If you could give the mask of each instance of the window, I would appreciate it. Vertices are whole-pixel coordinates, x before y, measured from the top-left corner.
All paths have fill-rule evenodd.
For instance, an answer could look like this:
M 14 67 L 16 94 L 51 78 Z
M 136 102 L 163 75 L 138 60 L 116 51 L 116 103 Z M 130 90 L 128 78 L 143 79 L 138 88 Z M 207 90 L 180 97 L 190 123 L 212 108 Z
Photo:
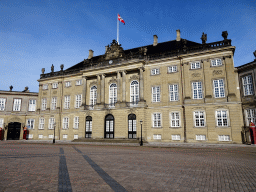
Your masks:
M 228 126 L 228 114 L 227 110 L 217 110 L 216 112 L 217 126 Z
M 220 135 L 218 136 L 219 140 L 220 141 L 230 141 L 230 136 L 228 135 Z
M 214 88 L 214 92 L 215 98 L 218 98 L 225 97 L 224 81 L 223 79 L 218 79 L 220 80 L 214 80 L 213 82 Z
M 76 80 L 76 85 L 78 86 L 82 84 L 82 80 Z
M 191 69 L 199 69 L 200 67 L 200 62 L 198 61 L 196 62 L 192 62 L 191 65 Z
M 169 66 L 168 69 L 168 73 L 178 72 L 177 71 L 177 66 Z
M 20 111 L 21 107 L 21 99 L 14 99 L 13 107 L 13 111 Z
M 4 111 L 5 110 L 5 106 L 6 100 L 5 98 L 0 98 L 0 111 Z
M 32 99 L 30 100 L 29 101 L 29 111 L 35 111 L 36 109 L 36 100 Z
M 52 118 L 49 118 L 49 123 L 48 128 L 50 129 L 54 129 L 55 118 L 54 117 L 50 117 Z
M 39 134 L 38 137 L 39 139 L 43 139 L 43 135 L 41 134 Z
M 154 134 L 153 137 L 154 140 L 161 140 L 161 134 Z
M 205 118 L 204 111 L 195 111 L 194 114 L 194 119 L 195 127 L 204 127 L 205 125 Z
M 44 129 L 45 118 L 44 120 L 44 118 L 40 118 L 39 121 L 39 129 Z
M 130 87 L 130 102 L 132 102 L 134 104 L 138 104 L 139 100 L 139 85 L 138 81 L 132 81 Z
M 63 139 L 67 139 L 68 134 L 67 136 L 67 134 L 63 134 Z
M 40 109 L 45 110 L 46 110 L 47 104 L 47 100 L 48 99 L 44 98 L 42 100 L 42 108 Z
M 172 140 L 180 140 L 180 135 L 172 135 Z
M 152 102 L 160 102 L 160 86 L 154 86 L 156 87 L 152 87 Z
M 242 80 L 244 95 L 244 96 L 253 95 L 253 91 L 252 76 L 250 75 L 243 77 Z
M 180 127 L 180 116 L 179 112 L 171 112 L 170 116 L 172 117 L 170 117 L 171 121 L 171 127 Z
M 68 117 L 64 117 L 63 120 L 63 129 L 68 129 L 69 127 L 69 118 Z
M 79 108 L 81 106 L 82 102 L 82 95 L 76 95 L 75 98 L 76 98 L 75 103 L 75 108 Z
M 95 105 L 97 101 L 97 87 L 96 86 L 92 86 L 90 89 L 90 105 Z
M 255 114 L 256 116 L 255 109 L 247 109 L 245 110 L 246 112 L 246 125 L 249 126 L 252 121 L 255 125 L 256 121 L 255 123 L 256 118 Z
M 78 139 L 78 135 L 76 133 L 74 136 L 74 139 Z
M 74 117 L 74 128 L 77 129 L 79 128 L 79 117 Z
M 192 89 L 193 93 L 193 99 L 202 99 L 203 98 L 202 87 L 202 82 L 194 82 L 192 83 L 192 87 L 193 91 Z
M 87 116 L 86 119 L 86 133 L 85 137 L 87 138 L 91 138 L 92 132 L 92 117 L 91 116 Z
M 57 89 L 58 87 L 58 83 L 54 82 L 56 83 L 52 83 L 52 87 L 53 89 Z
M 52 134 L 48 135 L 49 140 L 50 139 L 53 139 L 55 137 L 53 136 L 55 135 Z
M 27 123 L 26 127 L 29 129 L 34 129 L 35 121 L 34 119 L 27 119 Z
M 110 106 L 115 106 L 115 104 L 117 101 L 117 85 L 116 84 L 112 84 L 110 85 L 109 98 L 109 102 Z
M 57 97 L 52 97 L 51 109 L 54 110 L 57 108 Z
M 221 66 L 222 64 L 222 60 L 220 59 L 214 59 L 212 60 L 211 61 L 211 66 Z
M 178 84 L 173 84 L 175 85 L 169 85 L 169 93 L 170 101 L 178 101 Z
M 151 75 L 158 75 L 159 73 L 159 68 L 154 68 L 156 69 L 151 69 Z
M 65 96 L 64 99 L 64 109 L 69 109 L 70 107 L 70 96 Z
M 33 137 L 33 134 L 29 134 L 26 136 L 30 139 L 34 138 Z
M 0 118 L 0 128 L 4 128 L 4 119 L 2 118 Z
M 204 135 L 196 135 L 196 140 L 206 140 L 206 136 Z
M 47 90 L 48 88 L 48 84 L 43 84 L 42 88 L 43 90 Z
M 153 116 L 153 127 L 161 127 L 161 113 L 154 113 Z
M 65 87 L 70 87 L 71 86 L 71 82 L 70 81 L 66 81 L 65 83 Z

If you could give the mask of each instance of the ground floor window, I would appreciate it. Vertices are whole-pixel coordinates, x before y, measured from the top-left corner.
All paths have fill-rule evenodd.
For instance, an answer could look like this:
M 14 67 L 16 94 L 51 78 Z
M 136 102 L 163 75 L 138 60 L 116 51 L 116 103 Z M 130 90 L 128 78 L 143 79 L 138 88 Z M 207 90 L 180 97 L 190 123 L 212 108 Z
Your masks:
M 105 119 L 105 134 L 104 138 L 114 138 L 114 119 L 113 115 L 110 114 L 106 116 Z
M 154 134 L 153 137 L 154 140 L 161 140 L 161 134 Z
M 172 140 L 180 140 L 180 135 L 172 135 Z
M 87 116 L 86 119 L 86 129 L 85 138 L 91 138 L 92 132 L 92 117 L 91 116 Z
M 136 138 L 136 116 L 135 114 L 131 114 L 129 115 L 128 116 L 128 137 L 129 139 Z
M 218 136 L 219 140 L 220 141 L 230 141 L 230 136 L 228 135 L 220 135 Z
M 206 136 L 204 135 L 196 135 L 196 140 L 206 140 Z
M 252 121 L 255 125 L 256 121 L 255 123 L 256 116 L 255 118 L 256 112 L 255 114 L 255 109 L 247 109 L 245 110 L 246 120 L 246 126 L 249 126 Z

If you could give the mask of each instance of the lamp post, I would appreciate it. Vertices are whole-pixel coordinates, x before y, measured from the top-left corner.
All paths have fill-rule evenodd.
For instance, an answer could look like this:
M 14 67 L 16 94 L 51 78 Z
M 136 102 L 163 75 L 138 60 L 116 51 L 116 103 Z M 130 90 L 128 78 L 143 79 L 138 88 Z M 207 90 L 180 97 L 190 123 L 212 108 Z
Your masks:
M 53 145 L 55 142 L 55 130 L 56 124 L 54 121 L 53 127 L 54 125 L 54 130 L 53 141 Z
M 140 120 L 141 128 L 141 139 L 140 146 L 143 146 L 142 135 L 142 122 L 144 121 Z

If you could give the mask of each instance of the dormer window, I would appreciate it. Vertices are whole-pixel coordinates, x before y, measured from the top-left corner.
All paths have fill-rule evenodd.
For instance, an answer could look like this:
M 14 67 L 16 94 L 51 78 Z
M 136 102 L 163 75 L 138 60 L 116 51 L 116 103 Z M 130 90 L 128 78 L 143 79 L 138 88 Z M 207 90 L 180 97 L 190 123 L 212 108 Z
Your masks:
M 158 75 L 159 73 L 159 68 L 154 68 L 156 69 L 151 69 L 151 75 Z
M 200 62 L 192 62 L 191 65 L 191 69 L 199 69 L 200 67 Z
M 221 66 L 222 64 L 222 60 L 220 59 L 214 59 L 212 60 L 211 61 L 211 66 Z
M 177 71 L 177 66 L 169 66 L 168 69 L 168 73 L 178 72 Z

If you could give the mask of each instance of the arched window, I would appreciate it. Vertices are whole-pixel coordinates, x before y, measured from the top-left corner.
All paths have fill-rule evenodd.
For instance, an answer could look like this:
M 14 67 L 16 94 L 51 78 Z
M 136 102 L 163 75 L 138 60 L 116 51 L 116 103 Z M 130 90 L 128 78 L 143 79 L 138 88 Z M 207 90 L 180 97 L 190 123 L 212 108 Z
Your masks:
M 109 92 L 109 102 L 110 106 L 115 106 L 115 104 L 117 101 L 117 85 L 114 83 L 110 85 Z
M 129 139 L 136 138 L 136 115 L 134 114 L 129 114 L 128 117 L 128 137 Z
M 91 116 L 87 116 L 86 119 L 86 127 L 85 138 L 91 138 L 92 130 L 92 117 Z
M 90 89 L 90 105 L 95 105 L 97 101 L 97 87 L 96 86 L 92 86 Z
M 104 138 L 114 138 L 114 116 L 110 114 L 106 116 L 105 119 L 105 125 Z
M 138 104 L 139 100 L 139 85 L 138 81 L 135 80 L 131 82 L 130 89 L 130 102 L 132 102 L 134 104 Z

